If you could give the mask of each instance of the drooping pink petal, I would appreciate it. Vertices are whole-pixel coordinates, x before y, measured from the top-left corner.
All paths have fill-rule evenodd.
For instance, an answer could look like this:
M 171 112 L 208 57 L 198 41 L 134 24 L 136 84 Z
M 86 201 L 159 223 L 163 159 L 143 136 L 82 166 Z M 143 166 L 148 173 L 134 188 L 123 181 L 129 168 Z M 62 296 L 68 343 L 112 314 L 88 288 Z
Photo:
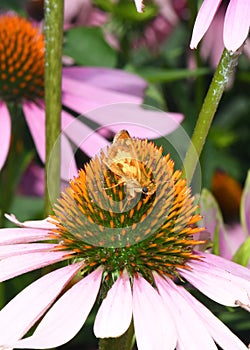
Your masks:
M 5 103 L 1 102 L 0 103 L 0 138 L 1 142 L 0 153 L 0 170 L 1 170 L 6 160 L 9 149 L 11 137 L 11 120 L 9 112 L 7 107 Z
M 0 259 L 6 258 L 9 257 L 16 255 L 26 254 L 30 253 L 37 252 L 49 251 L 58 245 L 53 244 L 41 243 L 29 243 L 27 244 L 16 244 L 6 245 L 0 246 Z
M 23 290 L 4 307 L 0 312 L 0 344 L 3 345 L 8 343 L 12 344 L 21 338 L 31 327 L 44 313 L 49 307 L 68 282 L 76 273 L 82 265 L 76 264 L 61 268 L 46 275 L 31 284 Z
M 239 278 L 246 279 L 244 280 L 250 281 L 250 270 L 240 265 L 235 263 L 216 255 L 207 253 L 205 252 L 195 252 L 202 257 L 205 257 L 206 260 L 212 268 L 219 268 L 223 271 L 225 270 L 233 275 L 239 276 Z
M 107 140 L 89 127 L 79 118 L 75 118 L 70 115 L 66 112 L 62 110 L 62 123 L 63 133 L 68 136 L 68 138 L 75 144 L 75 149 L 79 148 L 86 153 L 90 157 L 94 156 L 101 148 L 103 148 L 109 144 Z
M 179 350 L 185 350 L 187 349 L 198 350 L 202 349 L 207 350 L 216 350 L 217 348 L 212 338 L 208 332 L 205 326 L 192 307 L 179 293 L 179 288 L 170 280 L 167 282 L 161 278 L 155 276 L 155 278 L 159 292 L 163 299 L 166 304 L 171 311 L 173 318 L 175 322 L 178 335 L 177 348 Z M 195 328 L 195 332 L 193 331 Z
M 228 271 L 226 267 L 221 268 L 210 263 L 209 255 L 210 257 L 214 254 L 207 254 L 203 261 L 190 261 L 189 265 L 193 270 L 185 270 L 179 269 L 179 271 L 184 278 L 185 278 L 199 290 L 213 300 L 223 305 L 232 306 L 236 306 L 236 301 L 240 301 L 242 303 L 247 305 L 249 303 L 250 287 L 250 279 L 246 280 L 244 275 L 241 277 L 234 272 Z M 223 260 L 234 265 L 238 265 L 223 258 Z
M 134 0 L 135 2 L 136 8 L 138 12 L 143 12 L 143 6 L 144 8 L 143 0 Z
M 101 338 L 118 337 L 122 335 L 128 328 L 131 322 L 132 316 L 132 295 L 129 277 L 126 271 L 117 280 L 108 292 L 107 297 L 103 301 L 99 309 L 95 320 L 94 327 L 94 332 L 97 338 Z
M 223 38 L 225 47 L 230 51 L 236 51 L 243 44 L 247 37 L 249 32 L 250 20 L 250 1 L 234 0 L 230 0 L 227 9 L 224 21 L 224 25 Z
M 196 48 L 198 44 L 206 32 L 211 23 L 218 8 L 221 2 L 221 0 L 204 0 L 200 8 L 196 18 L 194 26 L 191 40 L 190 44 L 190 48 L 192 49 Z
M 64 67 L 63 70 L 63 80 L 64 77 L 79 81 L 89 85 L 89 86 L 96 87 L 102 89 L 138 97 L 142 100 L 144 95 L 144 90 L 146 89 L 147 85 L 146 81 L 140 77 L 134 74 L 117 69 L 113 69 L 97 67 Z M 72 93 L 72 90 L 67 88 L 66 85 L 64 91 Z
M 183 119 L 183 115 L 176 113 L 168 113 L 154 109 L 152 107 L 129 103 L 117 103 L 104 106 L 100 108 L 84 113 L 88 118 L 108 128 L 116 133 L 121 130 L 124 129 L 128 130 L 131 134 L 133 136 L 144 138 L 158 138 L 170 133 L 177 129 Z
M 229 350 L 246 350 L 246 346 L 242 342 L 236 335 L 232 333 L 228 327 L 222 322 L 209 310 L 182 287 L 179 287 L 179 293 L 186 299 L 189 304 L 193 306 L 193 308 L 205 325 L 207 329 L 213 338 L 216 342 L 222 349 Z
M 82 82 L 66 78 L 63 78 L 63 90 L 62 101 L 65 106 L 72 109 L 80 114 L 84 114 L 89 111 L 109 104 L 120 103 L 133 103 L 138 104 L 142 103 L 142 98 L 135 96 L 127 94 L 102 89 L 97 87 L 93 87 Z M 75 93 L 65 92 L 65 86 Z
M 39 229 L 23 228 L 3 228 L 2 230 L 1 228 L 0 241 L 0 245 L 15 244 L 26 243 L 51 239 L 51 237 L 49 237 L 49 231 Z
M 173 327 L 168 328 L 168 325 L 173 321 L 171 315 L 167 314 L 166 310 L 163 306 L 163 302 L 156 289 L 155 289 L 142 277 L 134 278 L 133 291 L 133 313 L 135 332 L 138 350 L 143 350 L 162 349 L 166 350 L 171 349 L 171 350 L 175 349 L 176 343 L 176 333 L 172 331 Z
M 46 230 L 53 229 L 57 227 L 51 222 L 54 221 L 50 218 L 48 218 L 41 220 L 27 221 L 21 222 L 19 221 L 14 214 L 5 214 L 5 217 L 10 221 L 18 226 L 25 228 L 43 229 Z
M 240 215 L 241 213 L 241 220 L 243 227 L 244 230 L 246 234 L 250 235 L 250 172 L 249 170 L 247 177 L 243 192 L 241 202 Z
M 27 102 L 23 104 L 24 115 L 30 131 L 39 156 L 44 163 L 45 161 L 45 110 L 41 107 L 34 103 L 29 103 Z
M 102 275 L 102 269 L 97 269 L 72 287 L 56 302 L 42 320 L 32 336 L 21 340 L 14 344 L 15 348 L 37 349 L 52 348 L 57 347 L 67 342 L 75 336 L 83 325 L 95 302 L 100 286 Z
M 201 51 L 201 55 L 205 60 L 209 59 L 211 63 L 212 67 L 216 68 L 217 67 L 222 54 L 224 49 L 223 34 L 224 21 L 225 11 L 225 6 L 220 6 L 212 22 L 204 36 L 204 38 L 202 42 Z
M 68 181 L 78 174 L 78 171 L 75 159 L 75 156 L 73 148 L 69 141 L 62 132 L 61 137 L 61 178 L 67 181 Z
M 33 253 L 22 255 L 14 256 L 7 258 L 0 261 L 0 280 L 1 282 L 27 272 L 32 271 L 45 266 L 64 260 L 69 253 L 65 252 L 42 252 L 38 253 Z

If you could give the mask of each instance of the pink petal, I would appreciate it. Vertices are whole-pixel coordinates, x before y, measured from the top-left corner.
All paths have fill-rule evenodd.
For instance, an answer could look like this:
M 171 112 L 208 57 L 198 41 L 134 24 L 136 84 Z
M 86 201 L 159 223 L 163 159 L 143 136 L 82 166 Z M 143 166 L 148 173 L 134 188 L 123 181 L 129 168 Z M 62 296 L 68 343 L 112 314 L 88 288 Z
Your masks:
M 63 260 L 68 256 L 69 252 L 42 252 L 38 253 L 33 253 L 15 256 L 4 259 L 0 261 L 0 282 L 14 277 L 27 272 L 32 271 L 39 268 L 50 265 Z
M 75 155 L 73 151 L 73 148 L 71 144 L 67 138 L 65 137 L 63 133 L 61 135 L 61 178 L 67 181 L 68 181 L 78 174 L 78 171 L 75 159 Z M 53 180 L 52 178 L 52 182 L 53 184 Z
M 15 244 L 0 246 L 0 259 L 6 258 L 11 256 L 24 254 L 36 252 L 51 251 L 54 247 L 58 246 L 54 244 L 38 243 L 29 243 L 27 244 Z
M 5 217 L 10 221 L 18 226 L 25 228 L 29 228 L 42 229 L 47 230 L 56 228 L 56 226 L 51 222 L 54 221 L 50 218 L 47 218 L 43 220 L 28 221 L 20 222 L 16 217 L 14 214 L 5 214 Z
M 135 2 L 136 8 L 138 12 L 143 12 L 143 6 L 144 8 L 143 0 L 134 0 Z
M 70 115 L 66 112 L 62 111 L 62 120 L 63 132 L 75 145 L 75 152 L 79 148 L 86 153 L 90 157 L 94 156 L 100 149 L 108 145 L 110 143 L 96 132 L 81 121 L 80 118 L 75 118 Z
M 0 245 L 11 244 L 27 243 L 32 242 L 45 240 L 52 239 L 49 235 L 49 231 L 41 230 L 41 229 L 11 228 L 3 228 L 2 230 L 1 228 L 0 241 Z
M 238 276 L 243 279 L 250 281 L 250 270 L 238 264 L 225 259 L 221 257 L 216 255 L 203 252 L 197 254 L 201 256 L 201 257 L 205 257 L 206 260 L 212 268 L 219 268 L 223 271 L 225 270 L 236 276 Z
M 139 97 L 142 99 L 144 95 L 144 90 L 146 89 L 147 85 L 146 81 L 140 77 L 134 74 L 117 69 L 102 68 L 96 67 L 65 67 L 63 70 L 63 77 L 72 79 L 78 81 L 83 82 L 87 85 L 91 87 L 102 88 L 100 89 L 112 91 Z M 69 89 L 65 86 L 65 92 L 71 93 L 76 91 Z
M 122 335 L 128 328 L 131 322 L 132 316 L 132 295 L 129 277 L 126 271 L 116 281 L 108 292 L 107 297 L 103 301 L 99 309 L 95 320 L 94 327 L 94 332 L 97 338 L 101 338 L 118 337 Z
M 0 151 L 0 170 L 1 170 L 6 160 L 8 153 L 10 145 L 11 135 L 11 120 L 9 112 L 7 107 L 4 103 L 0 102 L 0 114 L 1 118 L 0 135 L 1 144 Z
M 196 18 L 194 26 L 191 40 L 190 44 L 190 48 L 192 49 L 196 48 L 198 44 L 206 32 L 210 25 L 219 6 L 221 2 L 221 0 L 204 0 L 200 8 Z
M 249 170 L 247 177 L 243 192 L 242 196 L 240 212 L 241 216 L 241 221 L 246 234 L 249 235 L 250 235 L 250 172 Z
M 42 277 L 28 286 L 7 304 L 0 312 L 0 343 L 1 345 L 14 342 L 21 338 L 31 327 L 44 313 L 49 307 L 68 282 L 74 276 L 81 266 L 80 264 L 76 264 L 61 268 Z
M 148 106 L 141 106 L 137 104 L 127 103 L 119 103 L 103 106 L 100 108 L 84 113 L 88 118 L 103 126 L 107 127 L 111 130 L 116 133 L 121 130 L 124 129 L 128 130 L 131 134 L 133 136 L 144 138 L 158 138 L 170 133 L 178 128 L 183 118 L 183 114 L 173 113 L 166 113 Z
M 172 322 L 172 317 L 166 313 L 163 302 L 156 289 L 155 289 L 142 277 L 134 278 L 133 291 L 133 312 L 135 332 L 138 350 L 143 350 L 162 349 L 166 350 L 171 349 L 175 349 L 176 343 L 176 334 L 172 331 L 174 327 L 168 328 L 169 324 Z
M 187 270 L 183 270 L 179 269 L 179 271 L 184 278 L 185 278 L 199 290 L 207 296 L 213 300 L 223 305 L 232 306 L 236 306 L 236 301 L 240 301 L 242 303 L 247 305 L 249 303 L 250 287 L 250 280 L 246 280 L 245 277 L 237 275 L 237 272 L 231 272 L 227 270 L 226 266 L 222 268 L 217 266 L 212 263 L 210 265 L 210 259 L 209 255 L 212 256 L 212 254 L 206 254 L 206 260 L 204 257 L 204 261 L 190 261 L 189 265 L 192 269 L 191 271 Z M 228 264 L 228 260 L 224 259 Z M 231 262 L 231 264 L 238 265 L 236 264 Z
M 180 293 L 179 288 L 171 280 L 165 281 L 161 278 L 158 277 L 156 280 L 157 286 L 162 297 L 165 303 L 167 304 L 171 311 L 176 325 L 178 336 L 177 349 L 180 350 L 192 349 L 193 350 L 198 350 L 202 349 L 207 350 L 213 350 L 217 349 L 215 344 L 208 331 L 202 321 L 196 313 L 195 308 L 192 308 L 192 304 L 188 302 L 184 299 Z M 193 331 L 195 328 L 195 332 Z
M 14 348 L 39 348 L 37 349 L 46 348 L 53 348 L 64 344 L 74 337 L 82 327 L 94 304 L 99 290 L 102 277 L 102 270 L 98 269 L 77 283 L 71 288 L 55 303 L 42 320 L 32 336 L 21 340 L 14 344 Z
M 63 90 L 62 101 L 64 105 L 70 108 L 79 113 L 84 114 L 88 111 L 108 104 L 117 103 L 135 103 L 139 104 L 142 103 L 142 98 L 136 96 L 104 89 L 97 87 L 92 87 L 92 86 L 80 81 L 70 79 L 64 77 L 63 82 Z
M 191 305 L 192 305 L 198 315 L 205 325 L 207 329 L 213 338 L 216 342 L 222 349 L 231 350 L 246 350 L 246 346 L 240 341 L 240 339 L 233 334 L 227 326 L 216 317 L 201 303 L 197 300 L 189 293 L 182 287 L 179 287 L 179 292 L 187 301 Z
M 250 20 L 250 1 L 235 0 L 231 0 L 228 5 L 225 17 L 224 23 L 224 27 L 223 38 L 225 47 L 230 51 L 236 51 L 243 44 L 247 37 L 249 32 Z
M 42 161 L 43 162 L 45 162 L 45 112 L 44 108 L 40 107 L 34 103 L 27 103 L 27 102 L 23 104 L 24 115 L 34 141 L 38 154 Z

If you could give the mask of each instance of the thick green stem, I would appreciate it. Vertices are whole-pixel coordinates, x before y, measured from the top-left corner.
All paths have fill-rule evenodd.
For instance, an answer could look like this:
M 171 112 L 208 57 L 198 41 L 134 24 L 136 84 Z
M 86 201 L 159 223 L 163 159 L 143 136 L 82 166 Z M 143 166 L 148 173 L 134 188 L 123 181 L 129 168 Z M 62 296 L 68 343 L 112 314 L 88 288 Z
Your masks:
M 133 322 L 131 322 L 130 326 L 126 332 L 121 336 L 117 338 L 108 338 L 100 339 L 99 342 L 99 350 L 131 350 L 133 347 L 135 340 L 134 333 L 134 329 Z
M 45 167 L 46 175 L 45 206 L 45 215 L 51 214 L 51 210 L 54 200 L 59 197 L 60 189 L 60 142 L 57 141 L 60 134 L 61 126 L 61 94 L 62 60 L 63 21 L 64 7 L 64 0 L 45 0 L 45 93 L 46 115 L 46 163 Z M 47 187 L 52 178 L 53 180 L 53 186 Z M 49 161 L 52 151 L 53 149 L 53 161 Z
M 237 63 L 240 52 L 231 53 L 226 50 L 224 50 L 219 64 L 216 70 L 208 91 L 202 106 L 196 125 L 191 141 L 190 145 L 187 151 L 184 161 L 183 170 L 189 184 L 191 181 L 194 173 L 207 136 L 214 116 L 222 96 L 224 90 L 235 67 Z

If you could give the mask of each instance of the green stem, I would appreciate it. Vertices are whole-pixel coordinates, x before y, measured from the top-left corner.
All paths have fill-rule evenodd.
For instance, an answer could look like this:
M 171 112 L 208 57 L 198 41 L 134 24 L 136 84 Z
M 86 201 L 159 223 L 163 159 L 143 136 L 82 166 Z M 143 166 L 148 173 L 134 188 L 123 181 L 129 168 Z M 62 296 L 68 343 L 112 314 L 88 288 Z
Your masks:
M 117 338 L 108 338 L 100 339 L 99 342 L 99 350 L 131 350 L 133 347 L 135 340 L 134 333 L 134 329 L 133 322 L 131 322 L 130 326 L 126 332 L 121 336 Z
M 62 69 L 62 51 L 63 29 L 64 1 L 62 0 L 45 0 L 45 93 L 46 115 L 46 163 L 45 167 L 46 177 L 45 202 L 45 215 L 51 213 L 53 203 L 56 198 L 58 198 L 60 191 L 60 160 L 61 156 L 60 151 L 60 142 L 57 141 L 60 134 L 61 126 L 61 91 Z M 49 162 L 50 156 L 53 149 L 53 161 Z M 49 186 L 47 185 L 53 178 L 53 186 Z
M 224 49 L 221 59 L 217 68 L 204 101 L 196 124 L 189 148 L 188 148 L 184 162 L 183 171 L 187 180 L 189 184 L 192 179 L 194 173 L 207 136 L 214 116 L 223 93 L 226 86 L 232 73 L 237 64 L 239 56 L 241 52 L 237 51 L 238 52 L 231 53 Z

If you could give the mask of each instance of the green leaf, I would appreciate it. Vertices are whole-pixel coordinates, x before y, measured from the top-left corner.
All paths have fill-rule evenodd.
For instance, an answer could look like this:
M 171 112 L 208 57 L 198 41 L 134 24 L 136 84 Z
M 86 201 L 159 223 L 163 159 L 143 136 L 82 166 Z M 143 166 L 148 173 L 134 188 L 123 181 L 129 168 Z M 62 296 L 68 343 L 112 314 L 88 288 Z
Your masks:
M 250 259 L 250 237 L 248 237 L 242 244 L 238 249 L 234 256 L 233 257 L 233 261 L 243 266 L 248 266 Z
M 79 27 L 68 30 L 66 34 L 66 41 L 63 49 L 63 53 L 73 58 L 77 64 L 82 65 L 88 66 L 111 67 L 116 67 L 117 55 L 115 50 L 109 46 L 105 40 L 103 33 L 101 29 L 97 27 Z
M 216 146 L 219 148 L 226 148 L 230 146 L 236 142 L 238 138 L 238 136 L 234 130 L 228 130 L 224 128 L 226 127 L 221 127 L 213 126 L 210 131 L 210 136 L 209 134 L 210 139 L 214 144 Z
M 15 214 L 15 215 L 20 221 L 31 220 L 37 220 L 44 219 L 43 215 L 44 199 L 39 197 L 23 196 L 15 196 L 14 200 L 10 209 L 10 212 Z M 11 223 L 8 220 L 5 226 L 10 227 L 17 227 Z
M 199 76 L 208 74 L 211 70 L 207 68 L 202 68 L 193 70 L 185 69 L 172 70 L 152 68 L 147 68 L 145 69 L 141 69 L 137 70 L 137 73 L 147 80 L 149 82 L 155 83 L 170 82 L 176 81 L 189 78 L 193 78 Z

